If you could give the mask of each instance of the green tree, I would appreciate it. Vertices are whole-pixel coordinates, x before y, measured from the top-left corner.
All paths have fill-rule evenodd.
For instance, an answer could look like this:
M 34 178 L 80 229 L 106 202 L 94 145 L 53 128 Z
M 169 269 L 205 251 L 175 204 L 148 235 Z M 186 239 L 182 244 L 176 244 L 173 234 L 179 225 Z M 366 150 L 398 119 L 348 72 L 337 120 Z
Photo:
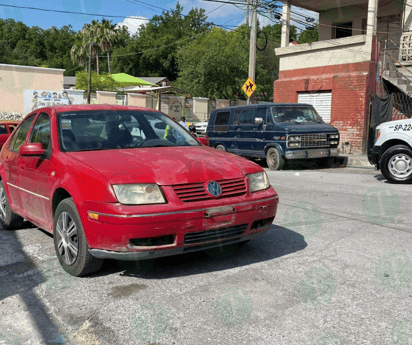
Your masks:
M 246 29 L 235 30 L 229 32 L 223 29 L 213 27 L 212 31 L 205 35 L 199 36 L 189 44 L 181 48 L 178 53 L 179 76 L 176 85 L 184 90 L 191 93 L 192 96 L 198 96 L 216 99 L 222 98 L 227 99 L 235 99 L 247 77 L 248 73 L 248 43 L 244 34 Z
M 164 11 L 161 15 L 153 17 L 146 25 L 142 26 L 138 34 L 134 35 L 131 39 L 128 46 L 123 48 L 117 48 L 113 55 L 113 65 L 115 72 L 123 72 L 138 76 L 162 76 L 167 77 L 171 80 L 175 80 L 178 74 L 178 67 L 176 62 L 178 49 L 190 43 L 193 38 L 210 30 L 210 26 L 206 21 L 205 10 L 201 9 L 192 9 L 187 15 L 183 15 L 183 7 L 177 2 L 176 9 L 169 11 Z M 128 54 L 124 56 L 114 56 Z M 141 54 L 135 54 L 141 52 Z
M 82 29 L 77 35 L 74 43 L 71 49 L 71 58 L 74 63 L 78 62 L 80 65 L 85 65 L 90 52 L 90 45 L 92 42 L 91 52 L 96 61 L 95 66 L 98 75 L 99 73 L 99 54 L 108 53 L 113 43 L 116 39 L 117 31 L 116 27 L 110 21 L 103 19 L 102 22 L 92 20 L 91 24 L 85 24 Z
M 319 39 L 319 27 L 317 23 L 314 27 L 305 30 L 299 34 L 298 41 L 299 44 L 317 42 Z
M 96 92 L 97 90 L 102 91 L 116 91 L 121 85 L 113 79 L 109 74 L 102 74 L 98 75 L 96 72 L 92 72 L 91 92 Z M 84 90 L 88 90 L 88 73 L 84 71 L 80 71 L 76 73 L 76 86 L 75 84 L 76 89 Z

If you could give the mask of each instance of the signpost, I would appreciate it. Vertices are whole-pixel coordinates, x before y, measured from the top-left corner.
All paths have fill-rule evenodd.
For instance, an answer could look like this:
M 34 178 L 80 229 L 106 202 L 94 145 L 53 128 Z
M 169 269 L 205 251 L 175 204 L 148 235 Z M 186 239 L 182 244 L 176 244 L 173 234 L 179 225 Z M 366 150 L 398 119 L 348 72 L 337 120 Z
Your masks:
M 243 86 L 242 89 L 246 94 L 248 97 L 249 99 L 251 96 L 254 92 L 256 88 L 256 86 L 252 79 L 250 78 L 248 78 L 248 79 Z

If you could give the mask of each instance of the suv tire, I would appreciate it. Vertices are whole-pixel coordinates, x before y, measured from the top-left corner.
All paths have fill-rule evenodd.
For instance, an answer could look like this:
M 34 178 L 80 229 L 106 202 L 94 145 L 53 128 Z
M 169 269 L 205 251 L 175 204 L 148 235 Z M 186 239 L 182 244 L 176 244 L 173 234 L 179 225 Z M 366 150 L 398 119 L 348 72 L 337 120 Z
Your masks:
M 396 183 L 407 183 L 412 181 L 412 150 L 408 147 L 404 145 L 397 145 L 388 149 L 384 152 L 380 161 L 380 165 L 382 174 L 389 182 Z
M 226 151 L 226 149 L 224 145 L 220 144 L 216 146 L 216 149 L 222 151 Z
M 284 168 L 285 164 L 285 159 L 280 153 L 278 149 L 271 147 L 273 148 L 269 148 L 266 154 L 266 161 L 268 166 L 270 170 L 281 170 Z

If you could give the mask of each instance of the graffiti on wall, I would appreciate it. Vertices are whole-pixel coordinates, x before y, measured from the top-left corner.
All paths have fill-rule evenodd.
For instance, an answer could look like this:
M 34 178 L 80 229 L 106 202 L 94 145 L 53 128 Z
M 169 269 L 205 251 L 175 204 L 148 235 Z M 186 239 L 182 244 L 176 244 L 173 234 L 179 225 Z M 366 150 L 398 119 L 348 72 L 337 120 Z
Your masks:
M 54 90 L 39 90 L 26 89 L 24 92 L 24 113 L 28 113 L 39 108 L 57 105 L 79 104 L 83 104 L 83 97 L 82 93 L 76 92 L 71 92 L 71 90 L 62 90 L 58 91 Z

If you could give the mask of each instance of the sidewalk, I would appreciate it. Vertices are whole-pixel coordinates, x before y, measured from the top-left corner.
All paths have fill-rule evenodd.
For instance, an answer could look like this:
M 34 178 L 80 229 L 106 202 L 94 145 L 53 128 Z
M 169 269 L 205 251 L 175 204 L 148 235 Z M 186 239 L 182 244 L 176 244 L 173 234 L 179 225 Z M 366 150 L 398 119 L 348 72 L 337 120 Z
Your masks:
M 341 154 L 337 157 L 335 157 L 335 162 L 341 165 L 341 164 L 345 165 L 349 167 L 359 167 L 364 168 L 375 169 L 375 166 L 370 164 L 369 162 L 366 154 L 355 155 L 355 154 Z

